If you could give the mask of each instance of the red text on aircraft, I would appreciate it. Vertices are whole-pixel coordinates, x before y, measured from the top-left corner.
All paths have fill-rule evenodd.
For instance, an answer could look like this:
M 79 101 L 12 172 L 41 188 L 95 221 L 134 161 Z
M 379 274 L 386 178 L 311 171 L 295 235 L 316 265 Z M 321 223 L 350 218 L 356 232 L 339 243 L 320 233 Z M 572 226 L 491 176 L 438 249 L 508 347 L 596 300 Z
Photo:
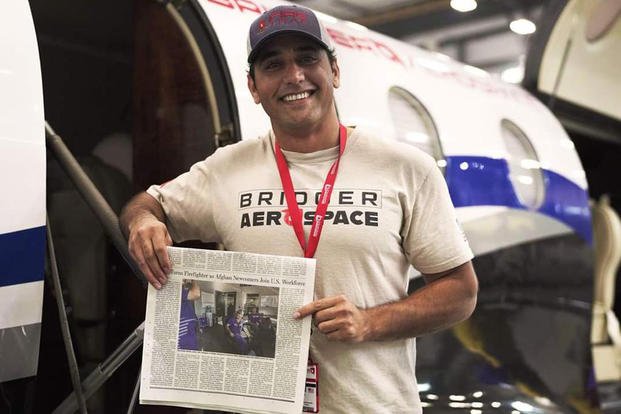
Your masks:
M 327 32 L 336 44 L 349 48 L 357 50 L 363 50 L 377 52 L 382 56 L 394 62 L 404 65 L 404 63 L 392 49 L 386 45 L 376 40 L 370 38 L 353 36 L 331 28 L 326 28 Z
M 207 0 L 211 3 L 226 7 L 232 9 L 237 9 L 242 12 L 247 11 L 259 14 L 263 13 L 266 9 L 266 8 L 253 1 L 249 0 Z

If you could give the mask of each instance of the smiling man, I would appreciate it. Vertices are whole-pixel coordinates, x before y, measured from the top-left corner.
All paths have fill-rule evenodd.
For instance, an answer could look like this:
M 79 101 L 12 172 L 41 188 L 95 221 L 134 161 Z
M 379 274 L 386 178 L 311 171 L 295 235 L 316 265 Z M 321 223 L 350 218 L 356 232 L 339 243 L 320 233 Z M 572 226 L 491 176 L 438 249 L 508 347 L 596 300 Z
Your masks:
M 338 134 L 339 124 L 335 108 L 333 89 L 339 87 L 339 68 L 335 56 L 306 36 L 292 33 L 286 36 L 267 37 L 252 50 L 256 53 L 250 55 L 251 68 L 248 77 L 248 86 L 255 102 L 261 105 L 270 118 L 274 134 L 283 149 L 304 153 L 331 148 L 338 145 Z
M 328 35 L 312 10 L 294 6 L 279 6 L 264 13 L 251 25 L 248 40 L 248 87 L 256 104 L 260 104 L 270 118 L 272 129 L 266 136 L 224 147 L 164 186 L 154 186 L 131 200 L 120 219 L 132 253 L 148 280 L 158 289 L 165 283 L 171 266 L 165 247 L 175 241 L 198 239 L 222 243 L 228 250 L 317 258 L 315 300 L 294 312 L 293 318 L 312 317 L 316 328 L 311 338 L 310 356 L 319 366 L 320 413 L 421 413 L 415 377 L 415 337 L 443 329 L 469 317 L 476 303 L 477 281 L 470 261 L 473 256 L 457 221 L 444 180 L 433 159 L 414 147 L 384 141 L 362 130 L 341 125 L 336 112 L 334 89 L 339 87 L 341 73 Z M 407 295 L 409 269 L 412 264 L 422 273 L 427 285 Z

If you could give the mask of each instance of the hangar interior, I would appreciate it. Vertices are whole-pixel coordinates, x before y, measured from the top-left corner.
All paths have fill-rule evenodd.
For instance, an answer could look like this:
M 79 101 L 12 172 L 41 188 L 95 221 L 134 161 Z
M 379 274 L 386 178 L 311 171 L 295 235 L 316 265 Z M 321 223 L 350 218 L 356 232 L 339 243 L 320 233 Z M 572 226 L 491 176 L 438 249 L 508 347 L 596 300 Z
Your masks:
M 181 172 L 223 143 L 236 140 L 235 107 L 214 108 L 204 104 L 207 92 L 200 83 L 200 72 L 176 24 L 162 10 L 162 2 L 151 0 L 96 0 L 85 2 L 74 0 L 30 0 L 41 60 L 46 120 L 58 133 L 117 213 L 130 196 L 153 182 L 162 182 Z M 607 196 L 615 212 L 621 212 L 621 122 L 538 91 L 528 60 L 534 47 L 544 48 L 538 36 L 550 8 L 559 6 L 555 0 L 479 0 L 472 11 L 457 11 L 459 1 L 437 0 L 296 0 L 299 4 L 452 58 L 487 71 L 504 81 L 522 85 L 541 99 L 557 115 L 576 148 L 585 171 L 592 200 Z M 133 276 L 55 159 L 48 154 L 47 203 L 66 297 L 70 307 L 69 314 L 82 375 L 88 373 L 110 353 L 144 318 L 144 286 Z M 61 402 L 72 390 L 56 315 L 53 291 L 45 291 L 39 374 L 36 379 L 17 380 L 2 387 L 6 400 L 30 401 L 13 412 L 47 412 Z M 116 373 L 113 381 L 89 401 L 91 412 L 122 412 L 131 398 L 141 355 L 135 354 Z M 223 129 L 230 132 L 208 141 L 202 138 L 217 136 L 208 115 L 216 110 L 223 114 Z M 181 409 L 139 406 L 135 412 L 186 412 Z M 615 292 L 613 311 L 621 316 L 621 300 Z M 526 28 L 510 29 L 511 23 L 521 19 Z M 163 41 L 153 41 L 162 31 L 171 34 Z M 174 93 L 161 93 L 161 84 L 171 87 Z M 82 276 L 86 272 L 95 275 L 87 281 Z M 525 22 L 526 18 L 536 27 L 536 32 Z M 525 378 L 535 374 L 523 371 Z

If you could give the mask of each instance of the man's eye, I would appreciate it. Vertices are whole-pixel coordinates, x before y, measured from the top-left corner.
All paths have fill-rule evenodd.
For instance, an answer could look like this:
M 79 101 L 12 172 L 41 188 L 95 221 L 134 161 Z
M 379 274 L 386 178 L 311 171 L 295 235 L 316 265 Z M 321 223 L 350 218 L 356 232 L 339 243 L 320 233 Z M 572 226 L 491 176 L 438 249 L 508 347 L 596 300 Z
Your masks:
M 262 67 L 266 70 L 272 70 L 276 69 L 280 66 L 278 61 L 271 61 L 269 62 L 265 62 L 264 66 Z
M 300 59 L 302 63 L 308 64 L 313 63 L 318 59 L 313 55 L 306 55 L 308 56 L 304 56 Z

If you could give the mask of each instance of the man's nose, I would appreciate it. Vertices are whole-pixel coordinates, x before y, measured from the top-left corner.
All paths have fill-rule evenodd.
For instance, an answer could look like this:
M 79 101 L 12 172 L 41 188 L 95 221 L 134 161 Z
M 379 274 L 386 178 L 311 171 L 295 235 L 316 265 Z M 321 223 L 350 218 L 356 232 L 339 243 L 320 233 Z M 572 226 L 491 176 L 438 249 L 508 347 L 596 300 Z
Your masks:
M 287 69 L 285 75 L 285 81 L 289 83 L 298 83 L 304 80 L 304 73 L 303 68 L 298 65 L 294 62 L 287 65 Z

